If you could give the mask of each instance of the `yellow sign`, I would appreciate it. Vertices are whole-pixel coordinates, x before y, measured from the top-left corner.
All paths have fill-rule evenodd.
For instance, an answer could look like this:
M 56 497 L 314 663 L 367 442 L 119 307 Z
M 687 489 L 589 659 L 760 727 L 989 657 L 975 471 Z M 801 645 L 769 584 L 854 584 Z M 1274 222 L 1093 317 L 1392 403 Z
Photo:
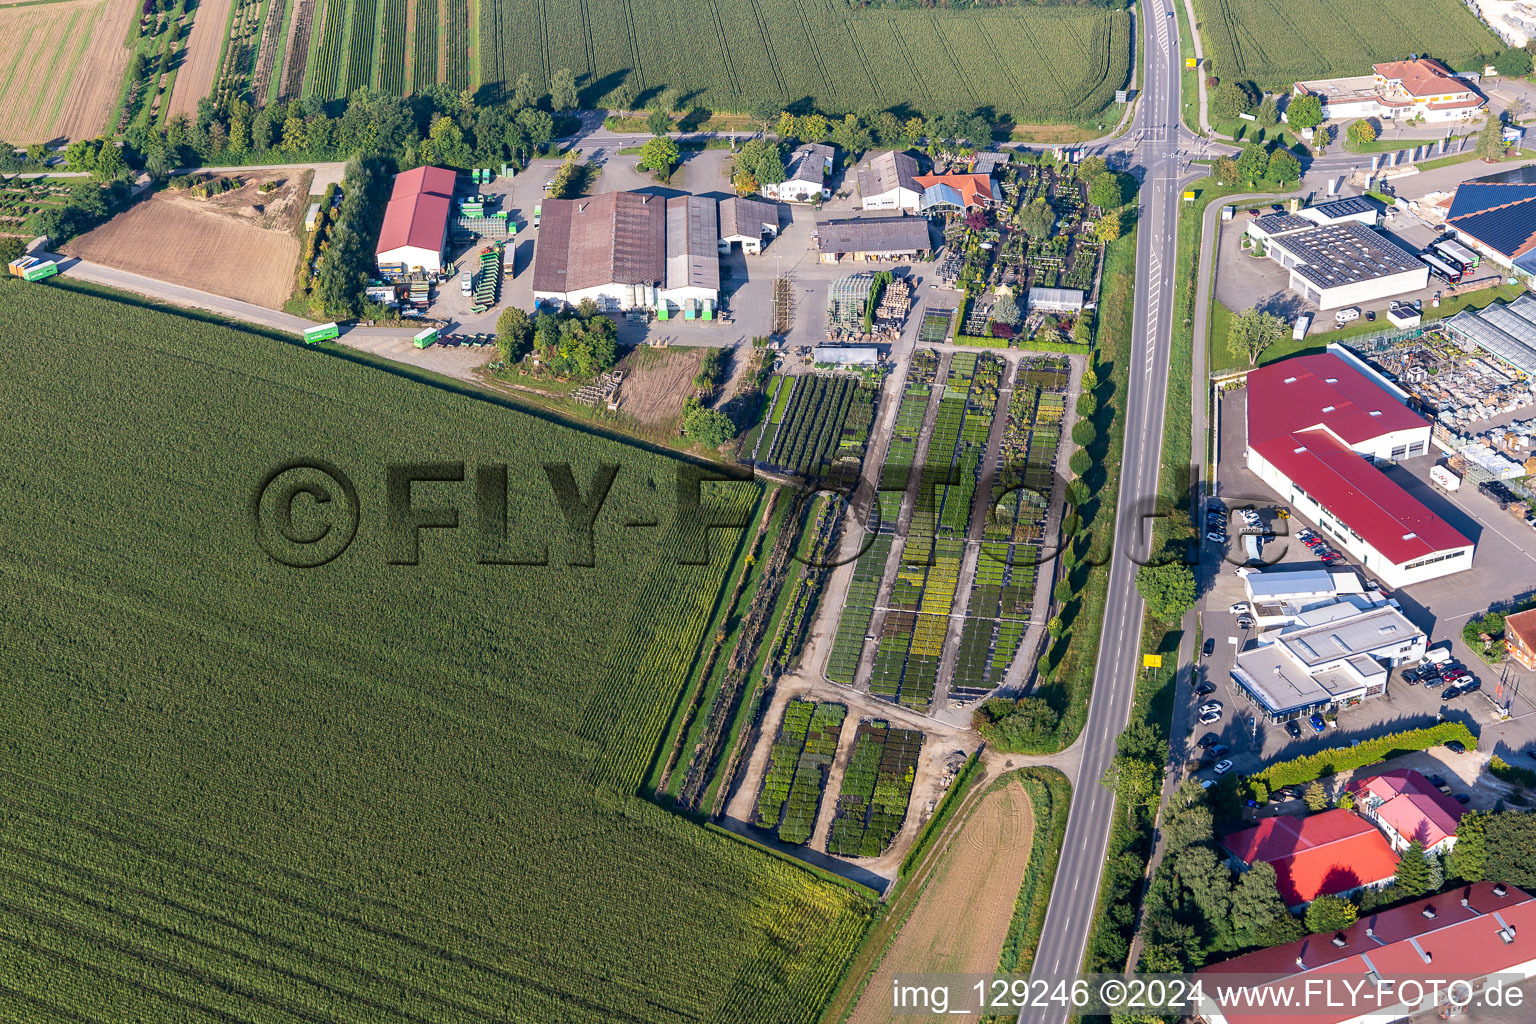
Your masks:
M 1186 202 L 1193 202 L 1196 197 L 1196 193 L 1193 191 L 1183 191 L 1183 200 Z
M 1159 654 L 1143 654 L 1143 666 L 1146 668 L 1158 668 L 1162 667 L 1162 656 Z
M 1190 57 L 1185 59 L 1185 64 L 1186 68 L 1194 69 L 1197 65 L 1196 58 Z

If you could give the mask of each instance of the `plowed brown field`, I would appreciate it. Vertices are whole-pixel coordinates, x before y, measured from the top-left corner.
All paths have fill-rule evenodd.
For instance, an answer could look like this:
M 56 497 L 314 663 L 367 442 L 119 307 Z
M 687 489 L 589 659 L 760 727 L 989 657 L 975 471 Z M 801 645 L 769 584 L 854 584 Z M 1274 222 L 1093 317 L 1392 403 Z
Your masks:
M 259 197 L 255 191 L 256 175 L 244 188 L 209 201 L 197 201 L 175 193 L 160 193 L 62 247 L 66 253 L 99 264 L 216 294 L 279 309 L 292 292 L 301 243 L 292 228 L 297 206 L 307 194 L 307 173 L 269 196 Z M 264 204 L 258 213 L 254 204 Z
M 139 4 L 136 0 L 70 0 L 66 2 L 23 6 L 0 4 L 0 138 L 16 144 L 92 137 L 102 132 L 108 115 L 119 94 L 129 54 L 124 40 Z
M 186 55 L 177 73 L 169 109 L 170 115 L 181 114 L 196 115 L 199 99 L 211 94 L 219 68 L 219 60 L 224 39 L 229 29 L 229 16 L 232 0 L 200 0 L 196 7 L 192 27 L 188 39 Z
M 936 973 L 990 973 L 996 969 L 1029 858 L 1034 822 L 1029 799 L 1021 784 L 1011 781 L 985 796 L 943 853 L 943 860 L 875 972 L 850 1018 L 850 1024 L 909 1024 L 929 1017 L 897 1016 L 892 1012 L 892 977 L 899 974 Z M 952 1015 L 934 1020 L 971 1020 L 970 1015 Z

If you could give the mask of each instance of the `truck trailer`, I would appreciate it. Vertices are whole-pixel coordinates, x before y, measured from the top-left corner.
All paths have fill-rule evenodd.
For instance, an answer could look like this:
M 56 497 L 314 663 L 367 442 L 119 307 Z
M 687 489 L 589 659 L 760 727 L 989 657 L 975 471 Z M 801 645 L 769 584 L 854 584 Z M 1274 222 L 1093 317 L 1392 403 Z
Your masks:
M 339 338 L 339 324 L 333 322 L 304 330 L 303 339 L 306 344 L 316 344 L 323 341 Z

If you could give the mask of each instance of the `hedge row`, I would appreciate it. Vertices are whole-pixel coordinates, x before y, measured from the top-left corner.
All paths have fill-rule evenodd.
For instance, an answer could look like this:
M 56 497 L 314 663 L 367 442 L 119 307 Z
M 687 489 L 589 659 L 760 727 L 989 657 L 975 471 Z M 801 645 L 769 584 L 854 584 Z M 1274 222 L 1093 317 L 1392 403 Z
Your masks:
M 1355 746 L 1330 748 L 1315 753 L 1272 765 L 1251 777 L 1251 781 L 1263 781 L 1272 791 L 1283 786 L 1303 784 L 1325 776 L 1362 767 L 1408 752 L 1422 750 L 1457 740 L 1470 749 L 1476 748 L 1476 739 L 1464 723 L 1456 722 L 1443 722 L 1430 727 L 1385 735 L 1362 741 Z

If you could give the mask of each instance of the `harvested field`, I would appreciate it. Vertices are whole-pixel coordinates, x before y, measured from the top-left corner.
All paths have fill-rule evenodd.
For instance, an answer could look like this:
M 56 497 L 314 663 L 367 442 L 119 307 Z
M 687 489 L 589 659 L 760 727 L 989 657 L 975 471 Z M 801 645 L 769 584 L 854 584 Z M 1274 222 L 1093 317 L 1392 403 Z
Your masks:
M 985 796 L 954 837 L 911 914 L 892 943 L 850 1017 L 851 1024 L 893 1024 L 918 1018 L 894 1015 L 891 1006 L 891 977 L 903 973 L 989 973 L 996 969 L 1028 861 L 1034 824 L 1032 808 L 1023 786 L 1014 779 Z
M 123 42 L 139 4 L 134 0 L 68 0 L 64 2 L 26 6 L 0 5 L 0 137 L 15 144 L 91 137 L 100 133 L 120 89 L 129 53 Z
M 673 422 L 680 416 L 684 399 L 693 392 L 692 380 L 700 368 L 703 349 L 657 349 L 641 346 L 622 359 L 619 368 L 628 371 L 620 392 L 620 410 L 643 423 L 660 425 Z
M 269 196 L 258 196 L 255 185 L 271 176 L 247 175 L 247 186 L 209 201 L 198 201 L 176 193 L 160 193 L 63 247 L 67 254 L 115 268 L 278 309 L 291 293 L 301 246 L 293 227 L 308 189 L 307 172 Z
M 194 16 L 184 56 L 178 70 L 169 109 L 170 115 L 183 114 L 195 117 L 199 100 L 212 94 L 219 69 L 220 55 L 229 25 L 229 15 L 233 0 L 200 0 L 194 10 Z

